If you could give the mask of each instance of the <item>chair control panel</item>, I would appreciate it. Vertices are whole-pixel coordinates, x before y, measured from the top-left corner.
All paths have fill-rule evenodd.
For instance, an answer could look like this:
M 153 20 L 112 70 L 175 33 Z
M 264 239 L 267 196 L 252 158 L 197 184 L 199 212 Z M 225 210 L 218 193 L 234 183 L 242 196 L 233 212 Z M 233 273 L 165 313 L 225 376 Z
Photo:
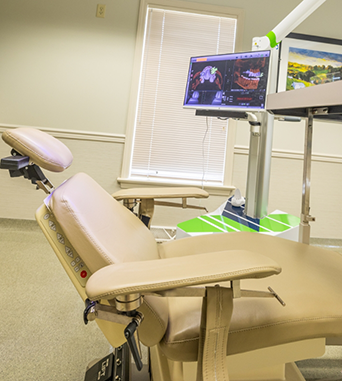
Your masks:
M 80 256 L 68 240 L 60 226 L 51 212 L 46 208 L 45 212 L 42 216 L 40 221 L 45 228 L 46 232 L 52 240 L 62 257 L 82 287 L 85 287 L 87 281 L 91 274 L 90 270 L 89 270 Z

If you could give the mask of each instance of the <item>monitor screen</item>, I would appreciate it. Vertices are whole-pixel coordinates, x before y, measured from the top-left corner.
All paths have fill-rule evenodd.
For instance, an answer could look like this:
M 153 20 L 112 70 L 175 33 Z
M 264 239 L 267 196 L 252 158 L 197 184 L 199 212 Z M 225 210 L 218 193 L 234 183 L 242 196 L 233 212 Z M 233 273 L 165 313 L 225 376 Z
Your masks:
M 243 53 L 234 53 L 221 55 L 194 57 L 190 58 L 190 64 L 184 102 L 184 107 L 189 108 L 201 109 L 234 110 L 259 111 L 265 109 L 265 104 L 269 69 L 270 51 L 254 51 Z

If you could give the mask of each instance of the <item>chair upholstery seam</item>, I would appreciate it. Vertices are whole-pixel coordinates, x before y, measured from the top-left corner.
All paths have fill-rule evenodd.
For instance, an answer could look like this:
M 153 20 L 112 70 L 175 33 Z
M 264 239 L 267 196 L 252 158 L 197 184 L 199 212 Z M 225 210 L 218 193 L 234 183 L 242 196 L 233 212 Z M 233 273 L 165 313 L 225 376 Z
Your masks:
M 289 320 L 273 323 L 264 325 L 257 327 L 258 326 L 253 327 L 238 329 L 230 332 L 230 334 L 248 331 L 266 328 L 279 325 L 284 325 L 284 324 L 300 322 L 311 321 L 323 320 L 330 319 L 335 319 L 342 318 L 342 315 L 338 315 L 336 316 L 314 317 L 308 318 L 304 318 Z
M 271 266 L 254 267 L 247 270 L 249 271 L 244 270 L 240 270 L 221 274 L 219 279 L 216 278 L 216 275 L 210 275 L 198 277 L 188 278 L 184 280 L 173 281 L 165 282 L 160 282 L 153 285 L 140 286 L 136 286 L 121 288 L 118 293 L 117 291 L 113 291 L 100 294 L 98 297 L 101 298 L 105 296 L 114 295 L 118 295 L 121 293 L 133 293 L 136 291 L 142 291 L 142 292 L 146 290 L 150 291 L 158 289 L 162 286 L 163 287 L 171 286 L 174 288 L 177 286 L 187 285 L 188 282 L 195 281 L 202 282 L 200 283 L 205 282 L 212 280 L 214 282 L 225 281 L 229 281 L 229 277 L 235 276 L 240 274 L 247 275 L 257 270 L 272 270 L 277 269 Z
M 157 319 L 160 325 L 160 326 L 162 329 L 163 330 L 167 328 L 163 322 L 163 321 L 160 317 L 154 310 L 147 301 L 144 300 L 144 303 L 152 313 Z
M 31 151 L 41 159 L 47 163 L 51 164 L 56 165 L 65 169 L 68 168 L 53 160 L 48 160 L 43 156 L 37 152 L 33 151 L 29 146 L 19 140 L 15 137 L 11 135 L 10 134 L 10 138 L 23 147 Z
M 61 200 L 68 210 L 80 227 L 81 229 L 84 233 L 94 245 L 97 250 L 109 261 L 108 265 L 111 264 L 115 264 L 97 244 L 93 239 L 88 233 L 79 220 L 76 215 L 69 206 L 68 201 L 64 199 L 63 195 L 61 199 Z
M 269 324 L 258 327 L 253 327 L 234 330 L 229 330 L 229 335 L 230 335 L 242 332 L 256 330 L 262 329 L 274 326 L 287 324 L 290 323 L 309 321 L 315 321 L 320 320 L 331 319 L 342 318 L 342 315 L 339 315 L 335 316 L 331 316 L 322 318 L 320 317 L 308 318 L 289 320 L 281 322 Z M 164 337 L 163 342 L 167 345 L 171 345 L 175 344 L 175 345 L 187 342 L 199 340 L 199 336 L 196 337 L 192 338 L 183 340 L 171 341 L 167 341 Z

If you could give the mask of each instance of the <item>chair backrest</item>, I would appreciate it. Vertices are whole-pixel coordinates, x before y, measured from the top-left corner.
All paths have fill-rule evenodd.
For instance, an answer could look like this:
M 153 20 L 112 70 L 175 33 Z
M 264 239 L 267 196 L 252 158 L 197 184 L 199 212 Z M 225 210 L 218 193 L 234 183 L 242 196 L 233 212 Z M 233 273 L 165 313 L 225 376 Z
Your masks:
M 117 263 L 158 259 L 159 255 L 156 242 L 152 234 L 138 218 L 121 204 L 115 200 L 98 184 L 90 177 L 84 173 L 78 173 L 59 186 L 48 199 L 48 205 L 68 238 L 92 273 L 107 265 Z
M 78 173 L 59 186 L 45 201 L 68 239 L 86 265 L 92 273 L 107 265 L 124 262 L 137 262 L 147 260 L 159 259 L 157 244 L 152 233 L 135 215 L 112 197 L 98 184 L 90 177 L 83 173 Z M 157 344 L 161 340 L 165 333 L 168 321 L 168 304 L 166 299 L 150 296 L 145 296 L 143 305 L 138 309 L 146 316 L 139 329 L 140 339 L 145 345 L 152 346 Z M 108 339 L 107 329 L 115 329 L 111 326 L 109 327 L 98 324 Z

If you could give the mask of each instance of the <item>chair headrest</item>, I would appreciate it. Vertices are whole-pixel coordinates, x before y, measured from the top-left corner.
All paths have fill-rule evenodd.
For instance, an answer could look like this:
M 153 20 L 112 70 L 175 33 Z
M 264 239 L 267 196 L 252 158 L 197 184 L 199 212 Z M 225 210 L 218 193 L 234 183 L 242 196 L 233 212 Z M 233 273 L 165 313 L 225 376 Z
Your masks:
M 18 128 L 4 131 L 1 138 L 10 146 L 22 155 L 30 157 L 30 161 L 42 168 L 54 172 L 62 172 L 70 166 L 73 160 L 72 152 L 60 141 L 48 134 L 37 129 L 31 128 Z

